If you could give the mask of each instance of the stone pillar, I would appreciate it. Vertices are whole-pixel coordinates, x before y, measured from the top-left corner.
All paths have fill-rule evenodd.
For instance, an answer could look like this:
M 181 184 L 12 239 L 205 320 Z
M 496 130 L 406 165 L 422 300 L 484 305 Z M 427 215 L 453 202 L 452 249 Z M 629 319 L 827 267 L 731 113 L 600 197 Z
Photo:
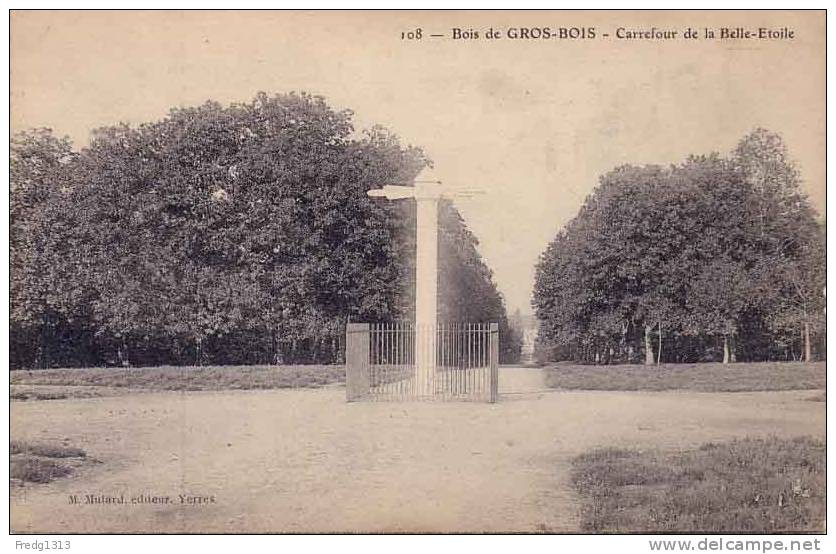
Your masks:
M 421 395 L 433 395 L 434 379 L 436 367 L 437 292 L 438 264 L 438 204 L 440 196 L 440 188 L 434 183 L 417 185 L 415 195 L 417 208 L 416 297 L 416 349 L 415 354 L 417 387 Z
M 369 342 L 370 326 L 366 323 L 348 323 L 346 333 L 346 358 L 345 362 L 346 382 L 346 395 L 347 401 L 361 400 L 367 397 L 370 391 L 369 368 L 369 361 L 370 347 Z

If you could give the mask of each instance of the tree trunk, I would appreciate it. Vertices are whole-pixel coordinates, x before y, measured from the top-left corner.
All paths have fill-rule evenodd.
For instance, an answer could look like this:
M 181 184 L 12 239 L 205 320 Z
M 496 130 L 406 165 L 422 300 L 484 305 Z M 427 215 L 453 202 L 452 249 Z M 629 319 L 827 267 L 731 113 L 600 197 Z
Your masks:
M 658 349 L 656 363 L 661 365 L 662 361 L 662 331 L 661 320 L 658 323 L 658 330 L 659 334 L 658 339 Z
M 271 334 L 272 338 L 272 342 L 273 354 L 271 362 L 274 365 L 279 365 L 282 363 L 281 346 L 278 330 L 275 328 Z
M 119 357 L 120 361 L 120 365 L 123 367 L 130 367 L 130 358 L 128 346 L 126 339 L 125 339 L 124 334 L 120 339 Z
M 729 336 L 730 356 L 730 363 L 737 363 L 736 352 L 736 338 L 734 334 Z
M 731 353 L 730 348 L 729 339 L 728 335 L 723 334 L 723 364 L 729 364 L 731 360 Z
M 35 356 L 35 360 L 33 366 L 39 369 L 46 369 L 46 352 L 44 334 L 45 336 L 45 331 L 41 330 L 39 333 L 40 337 Z
M 117 357 L 119 366 L 124 367 L 128 367 L 127 356 L 127 349 L 125 341 L 124 336 L 119 336 L 119 342 L 117 346 Z
M 331 340 L 331 355 L 332 363 L 338 364 L 342 363 L 340 354 L 339 349 L 338 339 L 336 335 L 332 335 Z
M 649 325 L 645 325 L 644 344 L 645 342 L 645 365 L 654 365 L 654 355 L 652 347 L 651 336 L 651 328 Z
M 51 347 L 51 342 L 48 335 L 49 325 L 49 318 L 45 313 L 41 319 L 41 324 L 38 335 L 39 335 L 39 339 L 36 357 L 36 368 L 45 369 L 49 366 L 48 357 L 48 352 Z
M 803 332 L 804 336 L 804 362 L 812 362 L 812 352 L 810 336 L 810 325 L 808 321 L 804 321 L 804 328 Z
M 196 343 L 196 360 L 195 365 L 199 366 L 203 366 L 203 353 L 202 342 L 203 342 L 202 338 L 197 338 Z

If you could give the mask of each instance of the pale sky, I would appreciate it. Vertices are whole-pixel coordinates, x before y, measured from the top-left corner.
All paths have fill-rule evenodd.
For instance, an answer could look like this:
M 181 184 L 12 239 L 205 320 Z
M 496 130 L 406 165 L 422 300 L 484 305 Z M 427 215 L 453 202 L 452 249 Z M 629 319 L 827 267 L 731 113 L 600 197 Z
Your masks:
M 11 98 L 13 130 L 44 125 L 71 137 L 78 148 L 87 143 L 91 129 L 123 121 L 134 124 L 162 118 L 172 106 L 196 105 L 210 99 L 225 103 L 250 100 L 259 90 L 271 93 L 302 91 L 323 95 L 332 107 L 353 109 L 358 129 L 379 123 L 398 134 L 404 142 L 423 147 L 435 164 L 435 173 L 446 185 L 484 188 L 484 196 L 456 201 L 511 310 L 529 312 L 535 262 L 552 237 L 576 212 L 603 173 L 621 164 L 675 163 L 692 153 L 729 152 L 743 135 L 759 126 L 781 133 L 800 168 L 807 193 L 820 213 L 825 213 L 825 21 L 824 12 L 668 12 L 490 12 L 398 13 L 184 12 L 15 12 L 11 22 L 12 85 Z M 727 27 L 793 29 L 792 40 L 630 41 L 614 39 L 617 28 L 646 29 L 654 27 L 680 30 Z M 485 30 L 521 27 L 596 27 L 596 40 L 452 40 L 451 28 Z M 401 40 L 401 33 L 421 27 L 422 41 Z

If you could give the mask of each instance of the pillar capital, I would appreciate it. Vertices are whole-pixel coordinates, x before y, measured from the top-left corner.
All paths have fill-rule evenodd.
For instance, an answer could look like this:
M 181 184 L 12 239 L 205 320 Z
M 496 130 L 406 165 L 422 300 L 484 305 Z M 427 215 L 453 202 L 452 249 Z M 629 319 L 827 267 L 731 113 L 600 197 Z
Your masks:
M 414 197 L 418 200 L 437 200 L 441 198 L 442 194 L 442 187 L 440 182 L 425 182 L 415 181 L 415 188 Z

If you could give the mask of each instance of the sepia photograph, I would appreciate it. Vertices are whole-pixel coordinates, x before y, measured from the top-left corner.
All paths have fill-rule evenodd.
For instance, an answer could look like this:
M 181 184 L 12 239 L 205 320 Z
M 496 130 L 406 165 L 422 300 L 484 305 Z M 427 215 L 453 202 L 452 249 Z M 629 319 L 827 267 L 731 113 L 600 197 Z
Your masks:
M 826 532 L 826 10 L 345 10 L 10 10 L 9 15 L 8 317 L 9 533 L 18 536 L 16 549 L 44 549 L 43 535 L 449 534 L 648 535 L 642 550 L 740 550 L 729 536 L 760 535 L 756 550 L 816 551 Z M 666 541 L 654 535 L 709 536 Z

